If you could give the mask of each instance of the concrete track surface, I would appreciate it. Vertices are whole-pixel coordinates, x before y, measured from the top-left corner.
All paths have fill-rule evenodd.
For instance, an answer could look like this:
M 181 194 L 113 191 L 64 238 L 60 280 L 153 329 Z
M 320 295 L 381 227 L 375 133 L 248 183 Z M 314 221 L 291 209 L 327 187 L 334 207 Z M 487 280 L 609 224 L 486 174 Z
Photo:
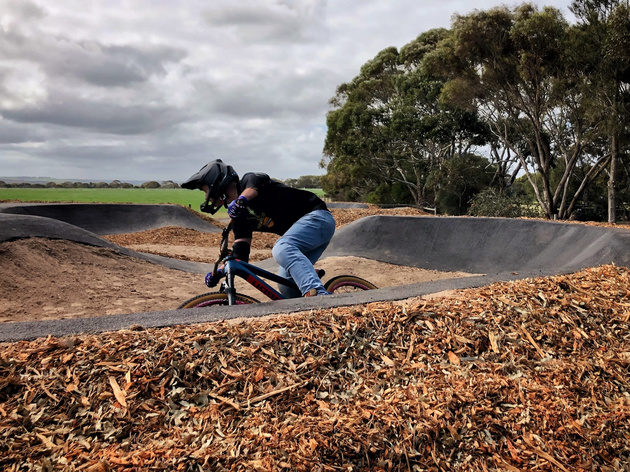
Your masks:
M 72 224 L 99 235 L 128 233 L 169 226 L 179 226 L 206 232 L 220 232 L 219 228 L 196 216 L 191 212 L 178 205 L 150 205 L 120 204 L 46 203 L 24 203 L 12 204 L 0 204 L 0 213 L 46 217 Z
M 630 230 L 535 220 L 497 218 L 370 216 L 354 222 L 338 230 L 324 256 L 343 255 L 359 256 L 390 263 L 444 271 L 461 271 L 473 273 L 497 273 L 513 271 L 533 273 L 565 273 L 579 270 L 587 267 L 610 263 L 626 266 L 630 265 Z
M 0 341 L 27 339 L 50 335 L 59 336 L 87 332 L 97 332 L 124 329 L 131 326 L 154 327 L 204 322 L 241 317 L 256 317 L 271 314 L 403 299 L 447 290 L 483 286 L 494 282 L 572 272 L 587 267 L 611 263 L 630 267 L 630 230 L 540 221 L 493 218 L 373 216 L 361 219 L 338 230 L 324 256 L 359 256 L 389 263 L 446 271 L 465 271 L 484 275 L 388 288 L 352 294 L 344 294 L 211 309 L 197 309 L 128 314 L 86 319 L 69 319 L 40 322 L 6 323 L 0 325 Z M 79 227 L 82 222 L 77 208 L 73 208 L 75 226 L 51 218 L 0 213 L 0 241 L 36 236 L 67 239 L 88 244 L 111 247 L 115 246 L 97 235 Z M 181 269 L 202 272 L 208 270 L 208 264 L 191 264 L 175 267 L 180 262 L 147 255 L 139 255 L 154 262 Z M 125 254 L 138 255 L 132 251 L 120 248 Z M 267 267 L 274 265 L 269 261 L 260 265 Z M 112 227 L 122 227 L 117 222 L 111 222 Z M 134 205 L 126 205 L 131 213 Z M 167 225 L 176 224 L 165 220 Z

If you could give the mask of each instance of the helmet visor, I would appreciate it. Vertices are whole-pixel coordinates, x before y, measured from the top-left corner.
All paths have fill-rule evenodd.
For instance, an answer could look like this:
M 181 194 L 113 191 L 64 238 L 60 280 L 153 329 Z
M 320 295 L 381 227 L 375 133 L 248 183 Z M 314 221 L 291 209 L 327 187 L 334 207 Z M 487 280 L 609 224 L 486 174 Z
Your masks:
M 208 193 L 206 193 L 206 197 L 204 201 L 200 206 L 200 210 L 206 213 L 215 214 L 224 204 L 225 200 L 225 196 L 220 196 L 214 199 L 210 197 Z

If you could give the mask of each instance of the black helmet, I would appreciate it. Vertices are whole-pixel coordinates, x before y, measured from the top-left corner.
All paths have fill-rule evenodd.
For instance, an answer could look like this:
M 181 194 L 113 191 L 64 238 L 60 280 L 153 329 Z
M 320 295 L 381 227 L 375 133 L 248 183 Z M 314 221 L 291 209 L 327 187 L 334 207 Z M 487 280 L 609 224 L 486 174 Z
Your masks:
M 220 202 L 225 199 L 225 192 L 230 183 L 238 180 L 238 176 L 231 166 L 224 164 L 220 158 L 205 165 L 195 174 L 181 184 L 181 187 L 188 189 L 202 189 L 203 184 L 209 186 L 209 191 L 206 199 L 200 207 L 201 211 L 207 212 L 212 214 L 216 213 L 221 206 Z M 213 201 L 212 205 L 208 205 L 210 200 Z

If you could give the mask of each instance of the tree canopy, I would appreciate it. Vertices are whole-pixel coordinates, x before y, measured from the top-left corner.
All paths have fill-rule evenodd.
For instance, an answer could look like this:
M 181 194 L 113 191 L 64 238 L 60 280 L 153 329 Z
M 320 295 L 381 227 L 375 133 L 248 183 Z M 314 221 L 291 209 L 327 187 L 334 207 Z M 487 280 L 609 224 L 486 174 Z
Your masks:
M 630 17 L 627 3 L 613 0 L 576 0 L 571 6 L 579 21 L 572 26 L 556 8 L 523 4 L 514 8 L 500 7 L 454 17 L 450 29 L 434 29 L 423 33 L 400 49 L 389 46 L 363 65 L 355 79 L 339 86 L 327 117 L 328 128 L 322 164 L 328 170 L 321 183 L 328 193 L 350 199 L 386 202 L 391 201 L 436 205 L 456 214 L 465 211 L 475 193 L 489 187 L 508 193 L 519 175 L 524 177 L 537 204 L 548 218 L 570 218 L 589 195 L 589 188 L 602 183 L 601 175 L 608 175 L 609 216 L 615 210 L 615 189 L 628 187 L 630 60 Z
M 479 121 L 476 112 L 450 106 L 439 101 L 444 81 L 426 68 L 426 59 L 449 33 L 442 28 L 424 33 L 401 49 L 387 48 L 362 67 L 360 73 L 352 82 L 340 85 L 331 103 L 335 108 L 327 116 L 328 131 L 324 151 L 328 159 L 328 174 L 322 179 L 324 189 L 333 193 L 341 193 L 347 197 L 361 197 L 367 199 L 390 199 L 395 196 L 419 204 L 434 204 L 436 195 L 435 179 L 429 179 L 448 159 L 468 153 L 473 146 L 485 144 L 488 134 L 485 125 Z

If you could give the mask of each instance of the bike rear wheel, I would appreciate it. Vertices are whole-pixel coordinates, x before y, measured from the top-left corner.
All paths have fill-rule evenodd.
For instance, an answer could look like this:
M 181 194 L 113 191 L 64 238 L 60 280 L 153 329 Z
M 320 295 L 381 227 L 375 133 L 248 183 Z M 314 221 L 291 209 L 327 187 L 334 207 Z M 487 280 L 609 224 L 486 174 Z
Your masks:
M 358 291 L 377 289 L 378 287 L 366 280 L 357 276 L 345 275 L 341 275 L 332 278 L 324 284 L 324 288 L 331 293 L 348 293 Z
M 207 293 L 199 295 L 188 300 L 181 304 L 177 309 L 183 309 L 204 307 L 213 306 L 223 306 L 228 305 L 228 301 L 227 294 L 219 292 L 215 292 L 211 293 Z M 261 303 L 254 298 L 240 294 L 236 294 L 236 304 L 244 304 Z

